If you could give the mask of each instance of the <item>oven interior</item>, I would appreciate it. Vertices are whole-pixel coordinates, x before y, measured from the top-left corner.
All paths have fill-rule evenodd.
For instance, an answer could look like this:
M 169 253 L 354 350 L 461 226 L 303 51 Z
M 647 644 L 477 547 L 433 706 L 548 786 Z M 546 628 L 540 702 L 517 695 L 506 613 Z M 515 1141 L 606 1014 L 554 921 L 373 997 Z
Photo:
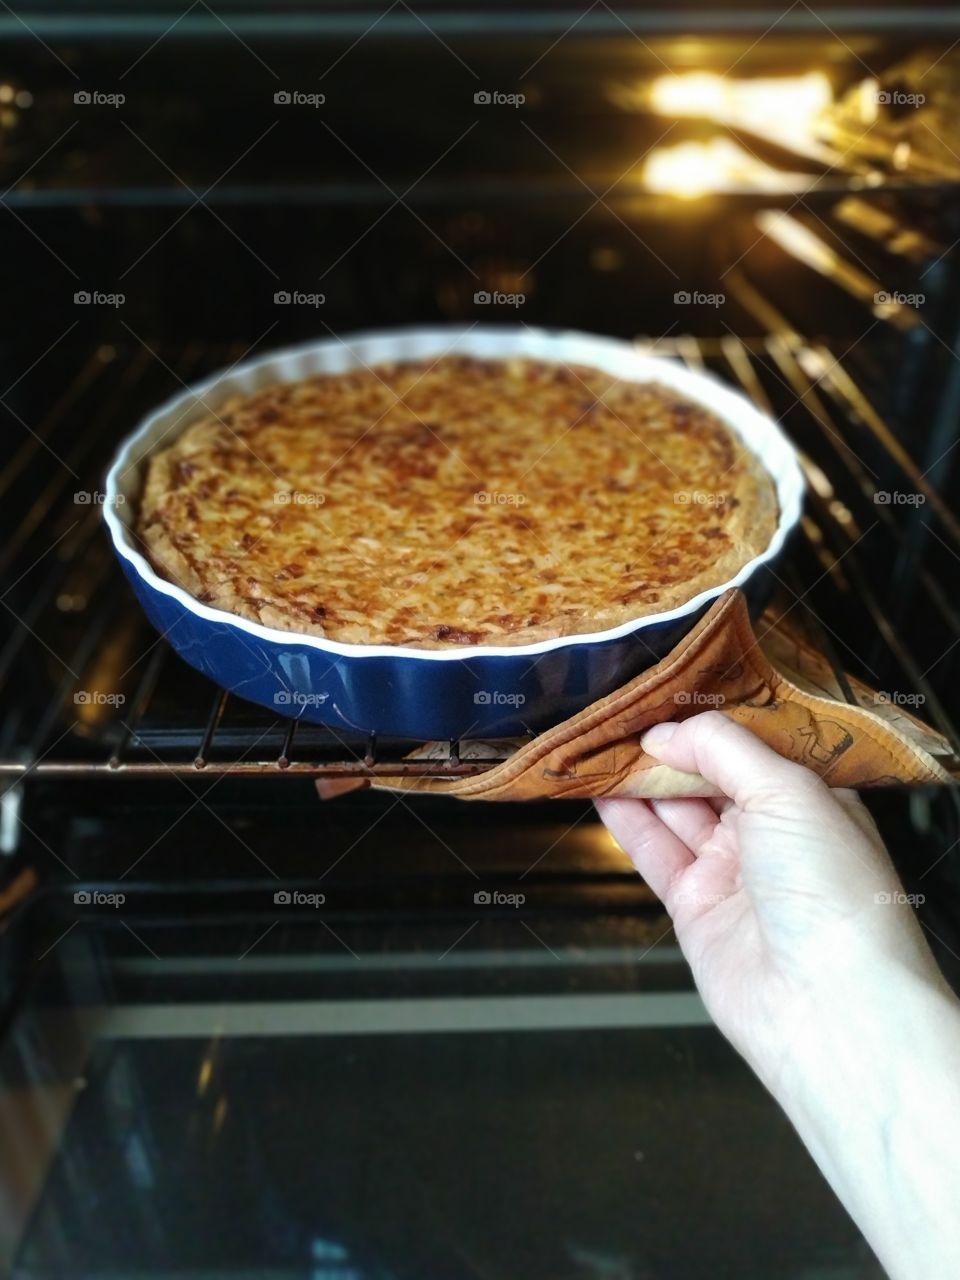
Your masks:
M 615 334 L 723 377 L 780 420 L 801 451 L 810 493 L 802 529 L 783 568 L 775 607 L 800 622 L 835 665 L 922 714 L 957 746 L 960 525 L 951 507 L 956 464 L 960 138 L 948 129 L 960 82 L 951 11 L 880 9 L 730 13 L 434 7 L 215 10 L 201 2 L 184 13 L 119 5 L 94 17 L 24 5 L 21 22 L 0 14 L 0 132 L 8 302 L 0 358 L 4 416 L 0 782 L 3 1191 L 4 1267 L 17 1276 L 200 1275 L 637 1277 L 710 1273 L 720 1276 L 870 1277 L 881 1273 L 773 1105 L 706 1020 L 660 908 L 585 803 L 486 806 L 364 790 L 319 802 L 314 780 L 394 773 L 411 743 L 300 726 L 224 694 L 179 660 L 142 618 L 106 544 L 98 499 L 110 454 L 143 412 L 200 376 L 267 348 L 379 326 L 437 321 L 543 325 Z M 868 797 L 947 976 L 960 979 L 957 792 L 936 788 Z M 470 773 L 455 741 L 443 762 L 405 768 Z M 477 904 L 478 892 L 522 895 L 521 906 Z M 324 902 L 283 903 L 297 889 Z

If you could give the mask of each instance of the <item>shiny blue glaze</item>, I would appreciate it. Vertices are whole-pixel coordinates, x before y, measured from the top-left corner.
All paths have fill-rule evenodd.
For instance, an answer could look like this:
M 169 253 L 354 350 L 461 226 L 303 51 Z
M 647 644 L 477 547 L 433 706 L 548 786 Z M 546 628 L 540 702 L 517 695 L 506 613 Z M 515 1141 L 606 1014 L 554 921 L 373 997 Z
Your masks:
M 664 657 L 704 614 L 709 604 L 679 619 L 638 625 L 633 633 L 605 641 L 573 643 L 538 654 L 496 655 L 439 661 L 406 656 L 342 656 L 295 641 L 264 640 L 235 625 L 207 620 L 147 583 L 124 561 L 124 568 L 150 621 L 189 664 L 229 691 L 282 715 L 339 729 L 422 739 L 441 739 L 514 736 L 551 727 L 619 687 Z M 773 579 L 762 565 L 743 587 L 755 615 L 765 604 Z

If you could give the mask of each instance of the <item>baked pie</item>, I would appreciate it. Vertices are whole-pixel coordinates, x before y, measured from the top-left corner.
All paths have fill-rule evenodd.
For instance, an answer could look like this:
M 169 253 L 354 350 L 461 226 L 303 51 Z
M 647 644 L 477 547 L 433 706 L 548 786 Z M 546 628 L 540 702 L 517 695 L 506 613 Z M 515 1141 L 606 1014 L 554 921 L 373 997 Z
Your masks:
M 511 646 L 600 631 L 682 605 L 704 589 L 720 586 L 769 545 L 779 514 L 773 479 L 730 427 L 704 407 L 665 385 L 625 381 L 593 368 L 526 359 L 490 360 L 451 355 L 439 359 L 393 363 L 281 384 L 225 402 L 150 457 L 136 527 L 156 570 L 201 601 L 272 628 L 345 642 L 438 649 L 470 645 Z

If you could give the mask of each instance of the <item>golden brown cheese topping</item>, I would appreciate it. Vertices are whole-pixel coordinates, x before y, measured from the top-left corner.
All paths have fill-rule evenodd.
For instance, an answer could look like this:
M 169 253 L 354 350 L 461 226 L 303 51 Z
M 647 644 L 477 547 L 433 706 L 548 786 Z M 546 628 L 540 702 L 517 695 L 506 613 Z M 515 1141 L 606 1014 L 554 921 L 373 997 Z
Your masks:
M 265 625 L 351 643 L 437 647 L 520 644 L 601 630 L 678 606 L 706 588 L 721 585 L 768 545 L 778 521 L 773 480 L 730 428 L 708 411 L 662 385 L 620 381 L 595 369 L 528 360 L 488 361 L 452 355 L 435 361 L 391 364 L 279 385 L 223 404 L 150 459 L 137 528 L 157 571 L 206 603 Z

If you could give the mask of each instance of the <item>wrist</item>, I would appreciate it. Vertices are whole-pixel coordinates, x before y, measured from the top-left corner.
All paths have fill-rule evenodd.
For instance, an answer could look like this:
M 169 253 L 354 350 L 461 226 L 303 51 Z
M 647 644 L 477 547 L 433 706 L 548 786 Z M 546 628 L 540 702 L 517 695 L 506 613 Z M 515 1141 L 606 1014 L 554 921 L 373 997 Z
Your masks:
M 960 1021 L 960 1004 L 940 973 L 918 924 L 912 916 L 898 920 L 894 929 L 872 928 L 874 920 L 846 920 L 835 932 L 821 934 L 806 954 L 792 954 L 788 963 L 775 966 L 780 974 L 765 1002 L 768 1017 L 747 1028 L 739 1050 L 773 1094 L 784 1103 L 809 1084 L 830 1089 L 846 1070 L 853 1084 L 863 1076 L 865 1062 L 873 1064 L 874 1074 L 898 1069 L 901 1056 L 910 1055 L 917 1041 L 937 1040 L 944 1024 Z
M 793 1017 L 788 1035 L 780 1043 L 780 1054 L 773 1062 L 761 1052 L 751 1064 L 782 1105 L 814 1093 L 814 1106 L 846 1091 L 861 1098 L 874 1082 L 880 1090 L 922 1064 L 925 1049 L 936 1045 L 935 1059 L 940 1056 L 945 1037 L 960 1037 L 960 1005 L 937 971 L 921 972 L 892 965 L 879 968 L 861 981 L 851 972 L 838 977 L 828 990 L 810 994 L 804 1015 Z
M 886 985 L 872 984 L 858 1005 L 842 997 L 842 987 L 821 1005 L 805 1034 L 795 1037 L 791 1052 L 768 1077 L 759 1074 L 785 1111 L 819 1167 L 873 1247 L 892 1280 L 923 1280 L 932 1275 L 955 1274 L 960 1255 L 960 1222 L 953 1209 L 960 1191 L 960 1082 L 955 1064 L 960 1060 L 960 1004 L 937 975 L 899 969 L 885 973 Z

